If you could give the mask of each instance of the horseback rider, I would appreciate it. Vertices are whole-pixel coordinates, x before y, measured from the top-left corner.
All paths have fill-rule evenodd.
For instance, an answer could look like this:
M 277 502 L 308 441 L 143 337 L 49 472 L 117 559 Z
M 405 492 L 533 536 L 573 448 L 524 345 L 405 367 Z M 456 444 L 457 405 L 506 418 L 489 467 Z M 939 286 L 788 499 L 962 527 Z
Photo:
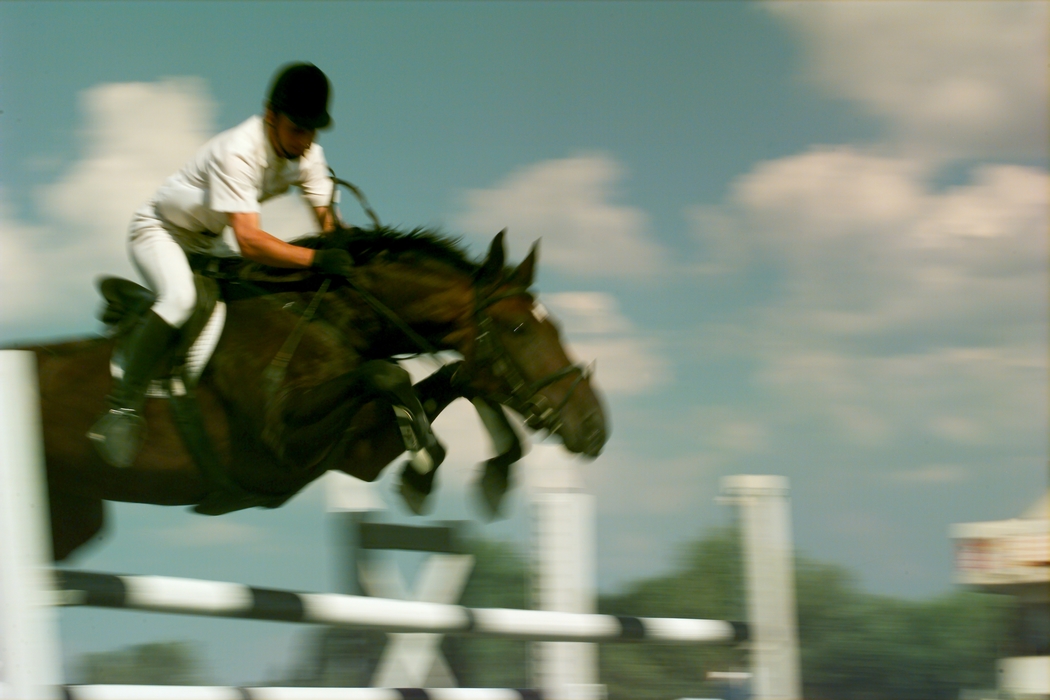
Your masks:
M 344 249 L 315 250 L 282 241 L 260 228 L 260 203 L 298 185 L 325 233 L 334 230 L 338 222 L 330 207 L 333 184 L 321 146 L 315 142 L 317 131 L 332 126 L 328 108 L 331 85 L 323 72 L 311 63 L 292 63 L 281 68 L 273 80 L 262 117 L 257 115 L 209 140 L 182 169 L 167 179 L 149 202 L 134 214 L 129 231 L 129 254 L 134 265 L 156 296 L 155 303 L 125 341 L 123 374 L 107 398 L 109 409 L 87 434 L 104 460 L 117 467 L 130 467 L 143 438 L 145 395 L 149 384 L 193 312 L 198 298 L 188 254 L 210 256 L 223 252 L 222 231 L 229 225 L 245 259 L 279 268 L 314 268 L 327 275 L 352 275 L 353 259 Z

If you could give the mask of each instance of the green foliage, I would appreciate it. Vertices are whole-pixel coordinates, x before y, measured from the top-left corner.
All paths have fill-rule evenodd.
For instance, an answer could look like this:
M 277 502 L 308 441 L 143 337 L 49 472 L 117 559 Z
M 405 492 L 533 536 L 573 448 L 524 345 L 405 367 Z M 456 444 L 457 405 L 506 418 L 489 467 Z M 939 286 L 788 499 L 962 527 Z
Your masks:
M 78 670 L 79 682 L 86 684 L 194 685 L 206 684 L 205 673 L 195 646 L 188 642 L 169 642 L 137 645 L 116 651 L 85 654 L 81 657 Z
M 460 685 L 466 687 L 507 688 L 524 688 L 530 685 L 527 672 L 530 646 L 528 642 L 516 640 L 488 639 L 456 636 L 445 638 L 442 645 L 443 652 Z M 475 608 L 528 608 L 531 582 L 528 568 L 525 560 L 511 544 L 493 541 L 475 540 L 469 543 L 469 550 L 475 557 L 475 567 L 461 600 L 461 604 Z
M 904 601 L 864 593 L 839 569 L 802 560 L 797 564 L 797 591 L 803 680 L 807 697 L 852 700 L 895 698 L 902 700 L 932 700 L 956 698 L 962 689 L 995 687 L 995 664 L 1010 616 L 1010 602 L 1000 597 L 958 591 L 929 601 Z
M 372 630 L 325 628 L 306 632 L 306 651 L 289 678 L 271 680 L 275 684 L 292 686 L 369 687 L 386 642 L 386 634 Z M 447 636 L 442 643 L 442 652 L 460 686 L 467 687 L 527 687 L 529 644 L 524 641 Z M 530 582 L 527 568 L 523 559 L 511 545 L 502 542 L 475 540 L 467 543 L 468 552 L 475 556 L 475 566 L 460 602 L 469 607 L 527 608 Z
M 723 529 L 683 548 L 677 573 L 640 582 L 621 595 L 600 598 L 599 609 L 601 613 L 644 617 L 674 617 L 737 620 L 745 620 L 745 595 L 738 540 L 733 530 Z M 718 697 L 724 689 L 706 680 L 706 672 L 714 670 L 747 670 L 747 655 L 742 648 L 730 646 L 702 647 L 651 644 L 618 644 L 600 644 L 600 677 L 607 687 L 610 700 L 620 699 L 651 700 L 681 697 Z
M 799 557 L 796 562 L 796 592 L 804 697 L 825 700 L 954 700 L 963 689 L 995 687 L 995 666 L 1011 616 L 1011 602 L 996 596 L 957 592 L 928 601 L 906 601 L 864 593 L 845 569 Z M 601 599 L 601 612 L 642 616 L 694 617 L 744 620 L 746 598 L 737 534 L 732 530 L 719 530 L 688 547 L 676 573 L 637 583 L 623 595 Z M 601 646 L 601 674 L 611 700 L 622 698 L 726 697 L 727 688 L 705 681 L 707 670 L 748 670 L 746 650 L 728 647 L 707 649 L 609 644 Z

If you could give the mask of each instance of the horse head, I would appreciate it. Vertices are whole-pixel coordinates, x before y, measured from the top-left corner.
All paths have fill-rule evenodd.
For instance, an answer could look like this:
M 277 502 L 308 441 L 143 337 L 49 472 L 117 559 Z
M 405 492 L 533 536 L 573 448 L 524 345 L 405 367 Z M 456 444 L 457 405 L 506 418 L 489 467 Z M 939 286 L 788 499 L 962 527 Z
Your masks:
M 464 354 L 469 388 L 478 394 L 501 404 L 520 414 L 530 428 L 559 435 L 568 450 L 592 457 L 599 455 L 607 438 L 606 419 L 598 394 L 592 385 L 590 368 L 571 360 L 561 340 L 558 325 L 531 291 L 538 254 L 538 242 L 533 245 L 527 257 L 515 269 L 505 268 L 504 231 L 500 231 L 492 242 L 486 259 L 474 276 L 476 338 Z

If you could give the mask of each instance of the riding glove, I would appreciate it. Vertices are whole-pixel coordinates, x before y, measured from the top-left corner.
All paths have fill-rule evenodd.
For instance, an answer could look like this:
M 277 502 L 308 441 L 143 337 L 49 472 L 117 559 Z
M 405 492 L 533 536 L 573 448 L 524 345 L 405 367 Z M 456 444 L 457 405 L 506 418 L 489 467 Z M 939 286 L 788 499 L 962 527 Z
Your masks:
M 323 249 L 316 251 L 312 265 L 313 268 L 317 269 L 326 274 L 348 277 L 354 274 L 354 261 L 351 255 L 347 251 L 340 249 Z

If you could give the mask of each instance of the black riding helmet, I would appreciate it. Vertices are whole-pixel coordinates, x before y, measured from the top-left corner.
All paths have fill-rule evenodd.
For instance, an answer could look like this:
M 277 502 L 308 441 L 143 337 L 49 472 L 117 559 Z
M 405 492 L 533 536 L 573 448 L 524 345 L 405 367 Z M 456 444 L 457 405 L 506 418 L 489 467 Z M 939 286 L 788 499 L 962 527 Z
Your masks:
M 331 118 L 327 111 L 330 91 L 330 84 L 324 73 L 311 63 L 293 63 L 285 66 L 277 73 L 271 87 L 268 105 L 274 112 L 284 114 L 298 126 L 310 129 L 325 129 L 331 125 Z

